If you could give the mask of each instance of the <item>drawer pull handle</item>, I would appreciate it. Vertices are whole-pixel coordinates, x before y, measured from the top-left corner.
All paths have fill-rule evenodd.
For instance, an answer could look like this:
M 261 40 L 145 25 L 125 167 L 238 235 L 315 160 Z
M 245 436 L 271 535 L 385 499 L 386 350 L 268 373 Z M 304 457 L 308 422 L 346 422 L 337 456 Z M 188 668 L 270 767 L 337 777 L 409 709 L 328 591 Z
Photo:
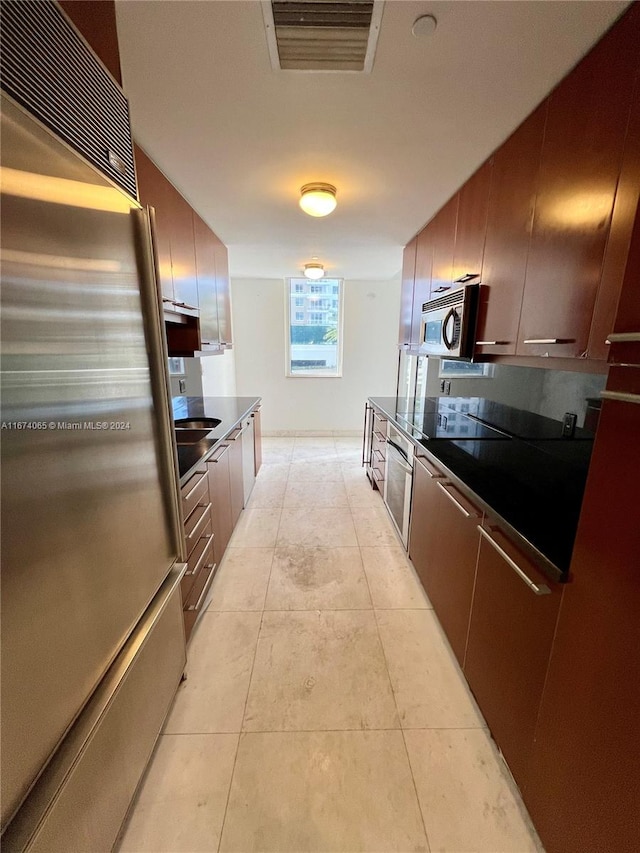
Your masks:
M 640 404 L 640 395 L 628 392 L 607 391 L 603 391 L 600 395 L 603 399 L 638 404 Z
M 560 344 L 566 342 L 562 340 L 555 338 L 544 338 L 540 339 L 528 339 L 524 340 L 524 344 L 542 344 L 547 345 Z
M 195 605 L 192 605 L 187 608 L 190 611 L 199 610 L 202 602 L 208 591 L 209 590 L 210 582 L 207 582 L 204 587 Z M 211 571 L 215 568 L 216 564 L 215 563 L 211 563 L 204 567 L 204 568 Z
M 198 531 L 199 528 L 209 512 L 211 508 L 211 502 L 202 508 L 205 510 L 191 532 L 187 537 L 187 540 L 191 540 L 195 535 Z M 199 534 L 197 538 L 200 538 Z
M 213 463 L 218 462 L 225 454 L 229 449 L 230 445 L 224 445 L 216 449 L 212 455 L 207 461 Z
M 611 344 L 621 342 L 640 342 L 640 332 L 624 332 L 620 333 L 610 333 L 607 337 L 605 344 Z
M 379 462 L 383 462 L 385 461 L 385 457 L 378 449 L 374 449 L 374 455 Z
M 445 475 L 434 468 L 432 469 L 428 461 L 425 456 L 416 455 L 415 458 L 420 464 L 426 473 L 433 479 L 441 478 Z
M 438 482 L 436 484 L 438 487 L 449 499 L 459 510 L 465 517 L 470 518 L 476 518 L 480 517 L 480 513 L 472 512 L 468 511 L 449 491 L 442 483 Z
M 511 341 L 499 341 L 476 341 L 474 345 L 481 346 L 499 346 L 508 345 Z M 525 343 L 530 343 L 530 341 L 525 341 Z
M 186 572 L 184 576 L 192 576 L 196 575 L 201 567 L 201 565 L 206 556 L 209 549 L 208 545 L 203 549 L 203 553 L 201 555 L 192 572 Z M 212 534 L 208 534 L 202 538 L 210 539 L 212 536 Z
M 544 584 L 537 584 L 529 578 L 527 574 L 521 569 L 486 531 L 479 524 L 477 528 L 481 534 L 501 556 L 531 590 L 537 595 L 551 594 L 551 590 Z
M 184 496 L 184 501 L 188 501 L 194 493 L 201 485 L 203 480 L 206 476 L 205 472 L 200 478 L 193 488 L 189 491 L 187 495 Z

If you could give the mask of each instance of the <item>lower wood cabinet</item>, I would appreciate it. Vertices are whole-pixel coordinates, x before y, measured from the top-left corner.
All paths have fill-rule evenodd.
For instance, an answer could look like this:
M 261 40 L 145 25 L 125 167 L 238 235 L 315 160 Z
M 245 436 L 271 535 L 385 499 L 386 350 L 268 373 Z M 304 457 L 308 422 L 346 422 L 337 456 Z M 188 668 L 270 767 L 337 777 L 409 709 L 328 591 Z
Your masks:
M 414 469 L 413 504 L 409 549 L 409 554 L 460 665 L 464 662 L 478 551 L 478 534 L 477 527 L 483 512 L 476 507 L 452 485 L 444 480 L 443 475 L 427 461 L 418 457 Z
M 561 600 L 562 586 L 551 581 L 496 528 L 484 526 L 480 540 L 476 579 L 464 669 L 466 677 L 491 731 L 520 787 L 525 788 L 535 729 Z
M 217 449 L 207 462 L 207 467 L 211 500 L 211 511 L 214 536 L 214 551 L 217 563 L 220 564 L 233 531 L 234 523 L 232 515 L 230 476 L 230 447 L 227 443 Z
M 231 500 L 231 507 L 232 527 L 235 527 L 244 506 L 243 452 L 242 443 L 243 442 L 242 429 L 236 429 L 225 440 L 229 445 L 230 498 Z
M 187 568 L 181 582 L 181 589 L 186 640 L 188 640 L 195 624 L 204 607 L 206 596 L 212 582 L 218 562 L 214 550 L 215 537 L 211 511 L 212 507 L 206 466 L 202 464 L 181 488 L 181 496 L 184 520 L 184 531 Z
M 254 423 L 254 472 L 256 477 L 262 464 L 262 453 L 261 438 L 262 434 L 261 425 L 261 407 L 259 406 L 252 412 L 251 417 Z

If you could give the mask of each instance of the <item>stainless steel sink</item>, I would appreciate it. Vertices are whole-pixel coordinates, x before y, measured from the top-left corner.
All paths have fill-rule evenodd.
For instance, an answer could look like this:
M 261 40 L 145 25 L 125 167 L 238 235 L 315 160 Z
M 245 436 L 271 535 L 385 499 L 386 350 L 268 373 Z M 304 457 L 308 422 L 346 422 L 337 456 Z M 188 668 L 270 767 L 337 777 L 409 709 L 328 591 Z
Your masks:
M 201 430 L 210 431 L 221 424 L 221 419 L 202 417 L 204 418 L 190 419 L 179 419 L 174 422 L 176 430 Z
M 210 427 L 206 429 L 196 429 L 178 428 L 175 430 L 176 436 L 177 445 L 194 444 L 208 437 L 212 428 Z

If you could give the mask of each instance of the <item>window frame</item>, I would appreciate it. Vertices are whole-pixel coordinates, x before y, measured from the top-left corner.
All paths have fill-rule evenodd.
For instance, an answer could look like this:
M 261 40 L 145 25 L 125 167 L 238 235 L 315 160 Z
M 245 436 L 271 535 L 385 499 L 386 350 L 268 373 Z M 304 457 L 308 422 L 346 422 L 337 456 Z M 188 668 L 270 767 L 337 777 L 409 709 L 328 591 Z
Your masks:
M 325 379 L 342 378 L 343 374 L 344 326 L 344 278 L 328 278 L 320 282 L 313 282 L 297 277 L 289 277 L 284 279 L 285 305 L 285 377 L 295 379 Z M 338 308 L 337 327 L 338 334 L 336 360 L 336 369 L 328 371 L 308 373 L 300 372 L 293 372 L 291 368 L 291 323 L 292 299 L 301 296 L 298 290 L 294 289 L 296 284 L 301 282 L 309 285 L 309 291 L 304 293 L 305 299 L 311 294 L 311 286 L 321 284 L 337 285 Z M 314 292 L 314 296 L 328 298 L 326 293 L 318 294 Z M 305 314 L 309 313 L 305 307 Z

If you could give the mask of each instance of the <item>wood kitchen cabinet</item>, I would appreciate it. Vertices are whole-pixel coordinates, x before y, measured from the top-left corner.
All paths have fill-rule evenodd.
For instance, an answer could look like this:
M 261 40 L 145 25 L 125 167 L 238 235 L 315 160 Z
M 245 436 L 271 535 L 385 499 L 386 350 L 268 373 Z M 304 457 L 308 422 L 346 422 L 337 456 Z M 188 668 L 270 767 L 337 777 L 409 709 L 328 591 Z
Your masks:
M 171 302 L 175 301 L 171 256 L 171 243 L 170 239 L 171 223 L 169 212 L 172 197 L 170 184 L 162 173 L 138 145 L 134 145 L 139 197 L 142 205 L 153 207 L 155 211 L 155 248 L 158 260 L 160 284 L 163 298 Z
M 254 422 L 254 472 L 256 477 L 262 465 L 262 445 L 261 441 L 262 437 L 261 420 L 261 407 L 259 406 L 252 412 L 251 417 Z
M 416 269 L 416 249 L 418 237 L 414 237 L 406 246 L 403 253 L 402 277 L 400 309 L 400 319 L 398 341 L 400 345 L 415 343 L 412 337 L 412 323 L 414 300 L 414 284 Z
M 478 525 L 483 513 L 445 479 L 438 469 L 427 461 L 418 457 L 415 464 L 409 554 L 443 629 L 460 664 L 464 662 L 478 550 Z
M 211 507 L 212 522 L 214 534 L 214 550 L 216 561 L 220 564 L 233 531 L 234 525 L 231 497 L 230 466 L 230 445 L 225 443 L 216 449 L 212 455 L 207 461 Z
M 198 309 L 198 295 L 193 216 L 191 207 L 175 188 L 169 183 L 168 197 L 169 203 L 166 214 L 168 224 L 171 253 L 174 298 L 177 305 L 187 308 Z
M 216 558 L 214 546 L 215 541 L 208 475 L 205 464 L 198 468 L 181 488 L 181 497 L 184 521 L 184 536 L 187 567 L 181 582 L 181 589 L 186 640 L 188 640 L 199 615 L 203 612 L 206 598 L 219 562 Z
M 218 306 L 216 279 L 216 238 L 212 231 L 197 214 L 193 211 L 193 221 L 197 278 L 200 340 L 201 346 L 219 346 Z
M 469 275 L 476 276 L 469 281 L 479 282 L 481 276 L 487 224 L 487 217 L 492 169 L 492 159 L 490 158 L 472 175 L 459 191 L 457 218 L 453 264 L 453 280 Z
M 421 342 L 422 305 L 429 300 L 431 293 L 432 274 L 434 247 L 434 239 L 437 229 L 432 221 L 417 235 L 412 316 L 411 341 L 413 345 L 419 346 Z
M 388 421 L 383 415 L 374 409 L 372 415 L 371 456 L 371 470 L 374 487 L 382 493 L 384 490 L 385 468 L 386 462 L 386 442 Z
M 60 5 L 119 84 L 122 85 L 115 7 L 115 0 L 60 0 Z
M 637 754 L 640 741 L 640 527 L 638 523 L 638 482 L 640 474 L 640 370 L 636 367 L 612 367 L 606 391 L 627 393 L 628 399 L 604 399 L 589 472 L 571 567 L 572 579 L 565 590 L 534 739 L 531 764 L 525 791 L 525 801 L 548 853 L 582 853 L 586 851 L 637 852 L 640 839 L 640 773 Z
M 562 585 L 552 582 L 495 527 L 485 526 L 480 540 L 475 587 L 464 669 L 466 677 L 492 733 L 520 787 L 525 788 L 536 721 L 541 700 L 561 598 Z M 527 577 L 543 594 L 537 594 L 522 577 Z
M 488 210 L 479 311 L 476 335 L 476 351 L 482 354 L 515 354 L 536 194 L 540 156 L 544 134 L 547 106 L 546 101 L 527 118 L 513 134 L 494 154 Z
M 624 147 L 634 85 L 639 65 L 640 30 L 630 17 L 623 25 L 614 26 L 549 96 L 548 108 L 522 308 L 517 354 L 579 357 L 587 353 L 590 329 L 599 285 Z M 546 339 L 549 343 L 530 343 Z
M 231 347 L 233 343 L 232 334 L 229 266 L 227 248 L 214 233 L 215 244 L 216 283 L 219 343 L 224 347 Z
M 428 225 L 433 241 L 433 254 L 430 293 L 430 298 L 435 298 L 440 294 L 452 289 L 454 276 L 454 254 L 459 195 L 456 193 L 435 216 Z
M 243 440 L 242 429 L 238 428 L 231 433 L 225 440 L 230 446 L 229 455 L 230 488 L 232 527 L 235 527 L 244 506 L 243 450 L 242 445 Z
M 640 263 L 640 72 L 637 79 L 610 231 L 603 267 L 602 276 L 589 342 L 589 357 L 618 362 L 639 364 L 640 340 L 626 341 L 617 336 L 640 333 L 640 291 L 638 283 L 638 273 Z M 632 11 L 638 20 L 638 38 L 640 41 L 640 7 L 634 7 Z M 611 345 L 607 344 L 608 335 L 614 331 Z

